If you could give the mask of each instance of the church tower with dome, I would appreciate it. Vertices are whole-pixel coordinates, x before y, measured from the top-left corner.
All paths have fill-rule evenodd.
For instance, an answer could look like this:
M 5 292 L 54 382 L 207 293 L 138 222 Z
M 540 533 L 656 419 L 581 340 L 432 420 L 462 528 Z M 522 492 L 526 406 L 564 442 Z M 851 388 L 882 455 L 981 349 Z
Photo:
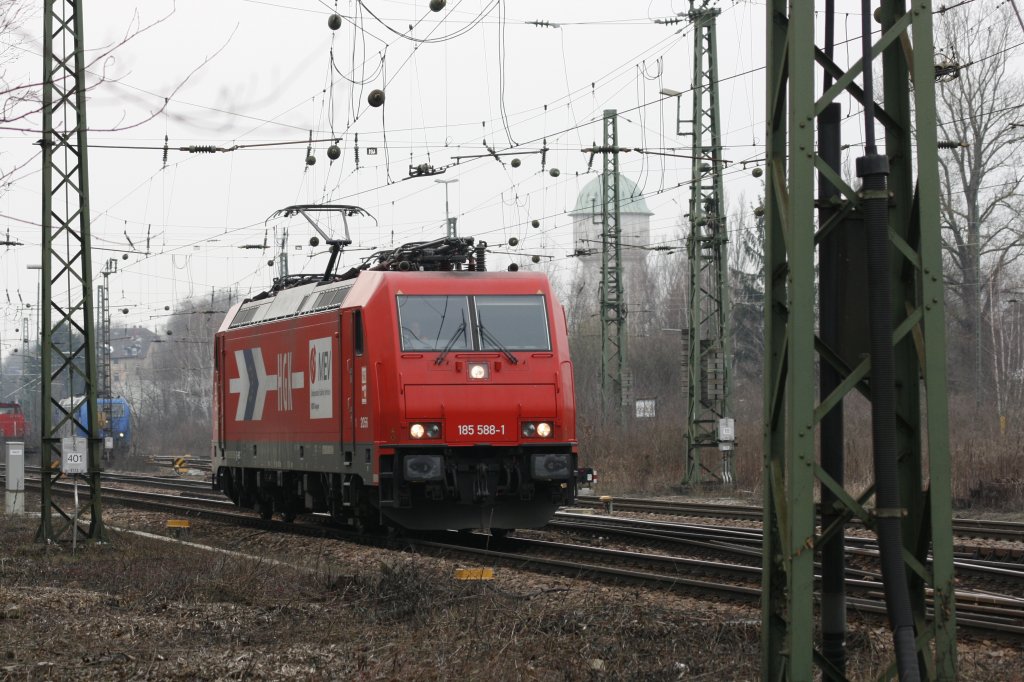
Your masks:
M 619 173 L 622 260 L 625 268 L 632 269 L 643 264 L 650 241 L 650 216 L 653 215 L 635 182 Z M 575 206 L 569 214 L 573 219 L 573 252 L 587 266 L 600 270 L 602 245 L 601 224 L 603 203 L 601 193 L 601 175 L 597 174 L 583 187 L 577 198 Z

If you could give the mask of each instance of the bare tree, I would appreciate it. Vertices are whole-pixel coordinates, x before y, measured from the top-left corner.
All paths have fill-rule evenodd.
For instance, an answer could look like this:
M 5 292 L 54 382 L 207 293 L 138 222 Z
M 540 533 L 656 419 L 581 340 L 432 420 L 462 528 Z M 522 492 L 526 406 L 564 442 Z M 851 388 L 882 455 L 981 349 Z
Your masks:
M 141 452 L 161 452 L 165 454 L 204 454 L 209 446 L 212 430 L 213 354 L 214 336 L 232 302 L 232 291 L 217 291 L 208 299 L 190 298 L 177 303 L 158 341 L 151 344 L 152 363 L 133 380 L 131 403 L 139 419 L 136 433 L 137 449 Z
M 996 272 L 990 281 L 989 299 L 991 303 L 989 333 L 991 344 L 990 358 L 991 362 L 992 390 L 990 394 L 994 394 L 997 411 L 1002 422 L 1000 428 L 1005 428 L 1005 420 L 1008 413 L 1020 411 L 1024 404 L 1024 320 L 1022 308 L 1024 304 L 1024 276 Z M 997 294 L 1001 290 L 1006 294 L 1003 298 Z
M 764 351 L 764 222 L 763 198 L 749 212 L 737 210 L 736 226 L 730 238 L 729 265 L 732 306 L 731 315 L 735 377 L 739 382 L 753 381 L 760 377 Z M 742 207 L 744 203 L 742 196 L 737 206 Z
M 962 341 L 974 391 L 980 398 L 986 347 L 992 336 L 983 328 L 988 315 L 997 304 L 988 293 L 1000 294 L 991 284 L 996 273 L 1005 272 L 1024 252 L 1021 218 L 1023 202 L 1020 191 L 1024 176 L 1019 170 L 1024 159 L 1024 130 L 1018 123 L 1024 103 L 1024 84 L 1007 60 L 1019 26 L 1008 4 L 984 0 L 980 4 L 946 10 L 936 24 L 941 65 L 937 97 L 940 138 L 958 143 L 954 149 L 940 153 L 942 239 L 945 256 L 947 284 L 952 297 L 951 319 Z
M 26 28 L 37 11 L 36 4 L 27 0 L 0 0 L 0 130 L 41 135 L 40 123 L 42 82 L 16 82 L 9 77 L 10 67 L 26 53 L 41 50 L 41 40 L 29 34 Z M 171 98 L 200 70 L 222 51 L 230 40 L 230 35 L 220 48 L 205 57 L 171 89 L 162 100 L 143 102 L 130 90 L 121 85 L 117 76 L 111 75 L 117 51 L 131 42 L 136 42 L 169 19 L 174 9 L 167 14 L 145 24 L 137 12 L 123 32 L 107 44 L 90 47 L 84 69 L 86 77 L 84 87 L 90 91 L 105 85 L 122 90 L 120 99 L 133 101 L 144 113 L 131 115 L 122 112 L 121 119 L 112 125 L 101 127 L 90 127 L 91 131 L 112 132 L 134 128 L 152 120 L 164 112 Z M 34 162 L 41 152 L 37 152 L 28 158 L 0 164 L 0 187 L 8 185 L 14 175 Z

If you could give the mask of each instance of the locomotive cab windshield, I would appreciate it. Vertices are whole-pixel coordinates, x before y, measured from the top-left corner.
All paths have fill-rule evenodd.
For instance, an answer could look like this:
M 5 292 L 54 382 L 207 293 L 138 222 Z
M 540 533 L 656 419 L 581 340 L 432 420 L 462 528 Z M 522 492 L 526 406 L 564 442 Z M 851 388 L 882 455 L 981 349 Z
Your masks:
M 514 363 L 513 351 L 549 352 L 551 347 L 544 295 L 480 295 L 474 296 L 398 295 L 399 332 L 402 351 L 438 351 L 446 354 L 452 351 L 503 352 Z

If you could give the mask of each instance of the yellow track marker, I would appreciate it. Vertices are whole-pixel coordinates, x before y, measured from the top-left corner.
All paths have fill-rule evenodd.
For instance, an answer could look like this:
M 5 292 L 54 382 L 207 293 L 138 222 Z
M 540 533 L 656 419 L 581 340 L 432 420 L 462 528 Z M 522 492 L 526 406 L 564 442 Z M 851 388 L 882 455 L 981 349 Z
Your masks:
M 455 570 L 455 579 L 460 580 L 493 580 L 495 571 L 491 568 L 460 568 Z

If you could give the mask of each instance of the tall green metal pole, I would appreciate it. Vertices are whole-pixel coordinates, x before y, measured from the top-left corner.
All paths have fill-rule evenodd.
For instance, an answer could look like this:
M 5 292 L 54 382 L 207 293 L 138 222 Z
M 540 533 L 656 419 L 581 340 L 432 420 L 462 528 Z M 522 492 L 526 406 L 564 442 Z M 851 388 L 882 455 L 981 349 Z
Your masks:
M 52 500 L 52 482 L 59 474 L 50 464 L 61 459 L 60 436 L 82 431 L 88 434 L 88 470 L 90 525 L 85 537 L 102 542 L 105 538 L 100 490 L 100 460 L 101 442 L 96 398 L 97 372 L 94 315 L 92 300 L 92 270 L 90 240 L 85 75 L 82 0 L 44 0 L 42 186 L 42 314 L 41 479 L 42 483 L 41 522 L 36 538 L 47 543 L 56 539 L 65 531 L 54 532 L 52 509 L 69 518 Z M 87 425 L 80 424 L 74 415 L 83 402 L 87 407 Z M 70 399 L 70 405 L 60 403 L 61 388 Z
M 113 435 L 113 403 L 111 357 L 112 353 L 109 276 L 117 271 L 118 260 L 110 257 L 106 262 L 102 271 L 103 283 L 98 289 L 99 299 L 100 331 L 100 346 L 98 350 L 100 374 L 99 387 L 99 396 L 106 399 L 102 411 L 104 418 L 98 433 L 101 438 L 104 431 Z M 104 442 L 102 451 L 104 456 L 109 456 Z
M 815 47 L 814 3 L 768 0 L 767 63 L 766 322 L 762 675 L 765 680 L 846 679 L 828 663 L 814 634 L 815 560 L 819 551 L 855 516 L 873 529 L 879 516 L 902 518 L 903 561 L 909 584 L 921 672 L 929 679 L 952 680 L 956 677 L 955 607 L 953 597 L 951 504 L 940 236 L 931 4 L 918 0 L 909 14 L 903 0 L 884 0 L 877 15 L 882 31 L 871 47 L 872 61 L 881 61 L 883 104 L 875 106 L 875 119 L 885 128 L 885 153 L 889 160 L 888 212 L 893 350 L 895 354 L 896 415 L 900 509 L 875 510 L 875 486 L 850 491 L 820 466 L 815 445 L 823 417 L 858 395 L 871 400 L 871 360 L 860 339 L 865 314 L 863 291 L 843 299 L 838 332 L 827 341 L 815 333 L 815 250 L 826 237 L 840 234 L 849 253 L 863 252 L 864 230 L 859 220 L 869 193 L 853 188 L 816 153 L 814 132 L 817 116 L 844 93 L 863 105 L 865 95 L 855 82 L 863 73 L 862 61 L 845 71 Z M 815 170 L 840 191 L 822 224 L 815 221 Z M 816 482 L 830 491 L 835 499 L 829 522 L 817 534 L 813 493 Z M 841 379 L 831 394 L 818 399 L 815 384 L 816 371 L 827 363 Z M 864 257 L 838 259 L 839 278 L 863 281 Z M 816 98 L 815 64 L 832 75 L 833 84 Z M 897 665 L 893 660 L 884 677 L 894 677 Z M 928 461 L 922 457 L 923 443 L 928 443 Z M 818 305 L 837 305 L 825 298 Z
M 721 10 L 709 6 L 705 0 L 700 8 L 694 8 L 692 0 L 688 16 L 694 28 L 694 50 L 692 116 L 693 143 L 690 209 L 690 233 L 687 243 L 689 274 L 689 314 L 685 340 L 687 353 L 688 407 L 686 454 L 683 485 L 700 484 L 706 474 L 722 483 L 733 483 L 733 439 L 731 435 L 730 397 L 731 387 L 729 366 L 731 355 L 727 246 L 728 241 L 724 193 L 718 86 L 716 20 Z M 721 471 L 717 473 L 702 459 L 707 450 L 722 453 Z
M 602 338 L 602 386 L 606 404 L 614 403 L 621 414 L 625 414 L 627 396 L 623 386 L 627 365 L 627 333 L 626 308 L 621 251 L 620 193 L 620 179 L 618 167 L 618 155 L 617 110 L 605 110 L 603 121 L 603 144 L 594 151 L 601 151 L 603 158 L 603 172 L 601 177 L 602 203 L 602 258 L 601 315 L 603 333 Z

